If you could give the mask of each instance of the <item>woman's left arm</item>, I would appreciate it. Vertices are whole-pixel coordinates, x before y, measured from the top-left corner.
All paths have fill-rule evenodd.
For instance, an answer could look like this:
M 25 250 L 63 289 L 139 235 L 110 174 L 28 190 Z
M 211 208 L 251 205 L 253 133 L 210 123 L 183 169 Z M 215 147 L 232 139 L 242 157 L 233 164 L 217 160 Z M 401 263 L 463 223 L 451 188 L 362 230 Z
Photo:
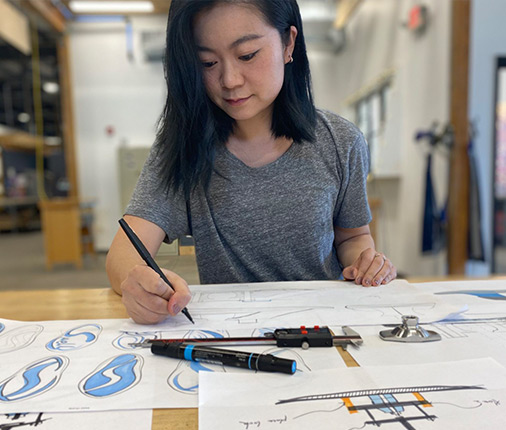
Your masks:
M 335 238 L 334 242 L 338 259 L 343 267 L 343 277 L 347 280 L 354 280 L 355 284 L 366 286 L 376 286 L 387 283 L 396 278 L 397 274 L 396 268 L 388 258 L 383 254 L 376 251 L 374 241 L 370 233 L 369 225 L 366 225 L 358 228 L 345 228 L 335 227 Z

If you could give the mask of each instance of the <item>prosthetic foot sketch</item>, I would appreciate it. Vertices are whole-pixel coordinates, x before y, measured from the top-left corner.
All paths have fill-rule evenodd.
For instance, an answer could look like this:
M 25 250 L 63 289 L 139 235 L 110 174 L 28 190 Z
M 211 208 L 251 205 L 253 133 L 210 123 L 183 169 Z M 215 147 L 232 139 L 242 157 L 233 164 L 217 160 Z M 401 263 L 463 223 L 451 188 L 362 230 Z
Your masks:
M 141 356 L 134 354 L 124 354 L 112 358 L 103 363 L 89 375 L 84 378 L 79 384 L 79 390 L 84 394 L 91 397 L 98 398 L 108 397 L 122 393 L 130 389 L 141 381 L 141 373 L 144 360 Z
M 0 403 L 5 402 L 13 402 L 28 399 L 32 397 L 37 396 L 55 387 L 58 383 L 63 373 L 66 369 L 69 363 L 69 359 L 64 356 L 52 356 L 36 361 L 21 369 L 6 379 L 0 382 Z
M 433 404 L 421 394 L 445 391 L 476 390 L 485 390 L 483 386 L 469 385 L 435 385 L 433 386 L 403 387 L 348 391 L 333 393 L 302 396 L 280 400 L 276 404 L 280 404 L 338 399 L 342 401 L 342 405 L 346 407 L 350 414 L 355 414 L 364 411 L 368 417 L 362 428 L 369 425 L 379 427 L 393 424 L 409 430 L 415 430 L 414 422 L 422 420 L 433 421 L 437 419 L 437 415 L 428 413 L 425 408 L 432 408 Z

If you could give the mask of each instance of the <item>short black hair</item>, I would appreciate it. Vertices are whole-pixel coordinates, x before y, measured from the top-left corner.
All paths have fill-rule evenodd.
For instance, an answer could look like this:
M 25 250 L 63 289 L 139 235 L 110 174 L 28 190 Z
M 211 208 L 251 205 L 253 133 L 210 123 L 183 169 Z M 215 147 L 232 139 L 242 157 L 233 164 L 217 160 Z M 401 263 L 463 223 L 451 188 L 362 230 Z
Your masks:
M 314 141 L 314 132 L 316 121 L 316 112 L 312 97 L 310 72 L 303 33 L 301 16 L 296 0 L 172 0 L 168 17 L 164 63 L 165 77 L 167 85 L 167 97 L 164 109 L 159 119 L 156 139 L 158 167 L 161 173 L 161 187 L 166 191 L 183 192 L 187 201 L 194 187 L 202 185 L 207 189 L 213 170 L 216 145 L 225 143 L 232 132 L 235 121 L 208 98 L 203 79 L 202 66 L 194 39 L 193 24 L 196 14 L 221 2 L 252 5 L 258 9 L 268 23 L 279 31 L 283 44 L 287 43 L 291 26 L 295 26 L 298 31 L 292 56 L 294 61 L 286 65 L 283 85 L 274 103 L 273 116 L 271 128 L 274 137 L 287 137 L 298 143 L 304 141 Z

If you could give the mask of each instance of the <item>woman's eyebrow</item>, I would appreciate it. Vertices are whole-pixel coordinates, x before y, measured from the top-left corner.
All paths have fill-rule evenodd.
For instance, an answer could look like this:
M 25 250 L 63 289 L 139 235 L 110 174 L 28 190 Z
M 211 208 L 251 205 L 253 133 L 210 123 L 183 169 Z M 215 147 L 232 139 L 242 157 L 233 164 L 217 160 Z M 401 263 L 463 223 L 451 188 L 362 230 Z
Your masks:
M 241 37 L 230 44 L 229 47 L 231 49 L 236 47 L 245 42 L 259 39 L 263 37 L 262 35 L 254 34 L 248 34 Z M 196 46 L 199 51 L 208 52 L 212 52 L 214 51 L 210 48 L 203 46 Z

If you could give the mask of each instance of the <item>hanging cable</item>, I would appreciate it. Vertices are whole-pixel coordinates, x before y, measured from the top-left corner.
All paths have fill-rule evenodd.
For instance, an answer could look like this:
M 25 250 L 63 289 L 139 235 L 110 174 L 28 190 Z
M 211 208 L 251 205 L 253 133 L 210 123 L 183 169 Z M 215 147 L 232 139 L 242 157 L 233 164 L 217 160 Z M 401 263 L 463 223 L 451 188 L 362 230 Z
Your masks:
M 36 168 L 37 192 L 39 199 L 44 200 L 48 199 L 45 189 L 44 178 L 44 140 L 43 111 L 41 93 L 40 64 L 39 41 L 37 27 L 33 20 L 30 25 L 31 29 L 32 51 L 31 63 L 32 65 L 32 89 L 34 116 L 37 136 L 35 150 L 36 148 Z

